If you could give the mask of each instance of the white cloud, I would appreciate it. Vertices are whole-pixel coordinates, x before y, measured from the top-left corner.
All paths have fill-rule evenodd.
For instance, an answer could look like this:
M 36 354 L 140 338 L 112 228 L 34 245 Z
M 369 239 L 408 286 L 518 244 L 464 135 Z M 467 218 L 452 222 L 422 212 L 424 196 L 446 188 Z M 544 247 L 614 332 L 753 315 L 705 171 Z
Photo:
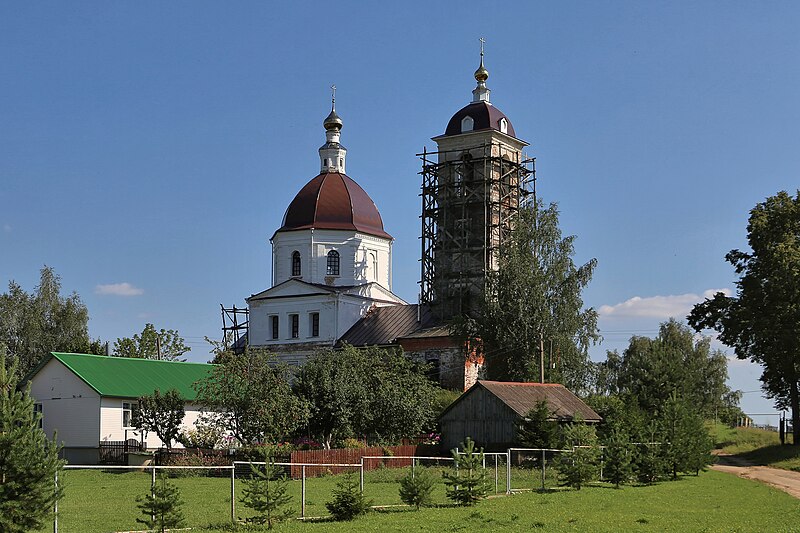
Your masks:
M 143 294 L 144 290 L 134 286 L 127 282 L 111 284 L 100 284 L 95 287 L 95 293 L 101 295 L 124 296 L 122 297 L 137 296 Z
M 662 320 L 672 317 L 683 318 L 689 313 L 693 306 L 706 298 L 712 297 L 717 292 L 722 292 L 726 294 L 731 294 L 730 289 L 711 289 L 704 291 L 702 295 L 691 293 L 675 295 L 644 297 L 636 296 L 618 304 L 600 306 L 598 310 L 599 315 L 604 318 L 654 318 Z

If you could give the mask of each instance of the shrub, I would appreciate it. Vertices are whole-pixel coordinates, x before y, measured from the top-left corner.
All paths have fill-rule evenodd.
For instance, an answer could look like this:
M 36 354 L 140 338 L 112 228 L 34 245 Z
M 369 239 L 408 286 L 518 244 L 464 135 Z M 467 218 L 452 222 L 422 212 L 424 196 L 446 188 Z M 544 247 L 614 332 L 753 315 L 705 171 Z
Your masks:
M 179 528 L 183 526 L 185 522 L 181 507 L 184 503 L 180 498 L 180 493 L 178 488 L 167 480 L 166 476 L 160 475 L 151 492 L 144 496 L 137 497 L 138 506 L 145 518 L 137 518 L 136 521 L 145 525 L 149 529 L 159 531 L 163 533 L 169 529 Z
M 598 478 L 599 470 L 599 451 L 595 429 L 576 418 L 575 422 L 568 424 L 564 430 L 564 438 L 566 445 L 572 447 L 572 453 L 562 454 L 558 461 L 559 474 L 564 485 L 580 490 L 583 485 Z
M 351 520 L 366 513 L 369 509 L 372 503 L 365 498 L 359 487 L 359 482 L 354 473 L 348 473 L 337 484 L 336 488 L 333 492 L 335 498 L 331 501 L 326 503 L 326 507 L 336 521 Z
M 432 500 L 432 493 L 434 486 L 434 477 L 424 468 L 417 468 L 415 472 L 409 472 L 400 481 L 400 485 L 399 494 L 401 499 L 405 504 L 416 507 L 417 511 L 422 506 L 429 506 Z
M 268 528 L 272 529 L 274 524 L 287 519 L 294 515 L 294 509 L 285 507 L 291 501 L 291 497 L 286 492 L 288 488 L 288 479 L 276 465 L 273 458 L 265 456 L 265 465 L 254 465 L 251 461 L 250 466 L 252 476 L 244 482 L 243 496 L 240 501 L 247 507 L 254 511 L 255 515 L 246 521 L 262 525 L 266 524 Z
M 452 450 L 453 462 L 452 472 L 442 472 L 447 487 L 446 491 L 447 497 L 460 505 L 470 506 L 485 498 L 488 493 L 488 486 L 486 480 L 486 473 L 483 467 L 484 456 L 483 448 L 476 452 L 474 442 L 468 437 L 462 445 L 464 451 L 460 454 L 456 449 Z

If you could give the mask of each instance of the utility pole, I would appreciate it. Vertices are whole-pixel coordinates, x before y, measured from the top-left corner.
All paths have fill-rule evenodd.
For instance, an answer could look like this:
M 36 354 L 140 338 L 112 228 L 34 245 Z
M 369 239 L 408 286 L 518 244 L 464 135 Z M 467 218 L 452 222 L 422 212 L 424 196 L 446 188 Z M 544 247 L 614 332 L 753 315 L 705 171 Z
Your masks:
M 543 333 L 544 332 L 540 331 L 539 340 L 540 365 L 540 383 L 545 383 L 544 358 L 544 348 Z
M 157 359 L 162 360 L 160 335 L 157 334 L 156 342 L 157 352 Z

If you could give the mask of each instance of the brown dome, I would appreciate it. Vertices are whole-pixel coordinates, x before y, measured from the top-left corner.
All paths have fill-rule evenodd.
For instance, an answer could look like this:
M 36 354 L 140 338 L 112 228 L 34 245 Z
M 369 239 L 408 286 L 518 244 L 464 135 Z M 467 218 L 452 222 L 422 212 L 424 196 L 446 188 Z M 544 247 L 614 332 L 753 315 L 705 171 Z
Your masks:
M 305 185 L 291 202 L 284 216 L 282 227 L 277 232 L 307 229 L 327 229 L 356 231 L 388 239 L 393 238 L 384 231 L 382 220 L 377 208 L 367 193 L 353 180 L 344 174 L 332 172 L 320 174 Z
M 472 131 L 491 129 L 501 131 L 500 122 L 504 117 L 507 122 L 507 130 L 506 134 L 516 138 L 514 129 L 510 121 L 505 114 L 494 106 L 484 101 L 472 102 L 460 110 L 449 120 L 444 136 L 456 135 L 462 133 L 461 128 L 461 124 L 464 117 L 469 116 L 472 118 L 474 123 Z

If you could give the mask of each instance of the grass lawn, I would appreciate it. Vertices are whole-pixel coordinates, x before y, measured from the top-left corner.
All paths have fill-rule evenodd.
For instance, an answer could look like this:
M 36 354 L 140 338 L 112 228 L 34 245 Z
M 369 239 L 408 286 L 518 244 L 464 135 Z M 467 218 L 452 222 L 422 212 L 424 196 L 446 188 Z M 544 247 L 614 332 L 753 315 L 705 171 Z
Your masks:
M 800 501 L 766 486 L 719 472 L 705 472 L 698 477 L 688 476 L 674 482 L 664 482 L 650 487 L 636 486 L 616 490 L 605 484 L 586 487 L 579 491 L 559 490 L 546 493 L 531 492 L 493 498 L 468 509 L 447 506 L 442 485 L 437 487 L 436 500 L 442 506 L 414 512 L 401 507 L 373 513 L 349 523 L 291 521 L 280 526 L 277 531 L 526 531 L 541 529 L 546 531 L 800 531 Z M 142 472 L 108 473 L 97 471 L 66 471 L 63 477 L 66 494 L 60 505 L 59 530 L 66 533 L 126 531 L 142 528 L 135 520 L 139 513 L 134 499 L 149 490 L 150 476 Z M 188 477 L 175 479 L 185 501 L 183 509 L 192 532 L 230 531 L 230 481 L 223 478 Z M 396 480 L 401 470 L 387 470 L 367 473 L 365 492 L 377 505 L 399 504 Z M 330 499 L 337 476 L 309 479 L 307 486 L 307 514 L 312 517 L 327 514 L 323 504 Z M 295 509 L 299 510 L 300 482 L 291 483 Z M 237 517 L 246 516 L 245 509 L 237 502 Z M 52 531 L 52 524 L 42 530 Z
M 790 470 L 800 471 L 800 446 L 780 445 L 778 432 L 752 428 L 730 428 L 720 424 L 709 428 L 718 449 L 722 452 L 737 456 L 754 464 L 768 466 Z M 792 436 L 787 434 L 787 444 L 792 442 Z

